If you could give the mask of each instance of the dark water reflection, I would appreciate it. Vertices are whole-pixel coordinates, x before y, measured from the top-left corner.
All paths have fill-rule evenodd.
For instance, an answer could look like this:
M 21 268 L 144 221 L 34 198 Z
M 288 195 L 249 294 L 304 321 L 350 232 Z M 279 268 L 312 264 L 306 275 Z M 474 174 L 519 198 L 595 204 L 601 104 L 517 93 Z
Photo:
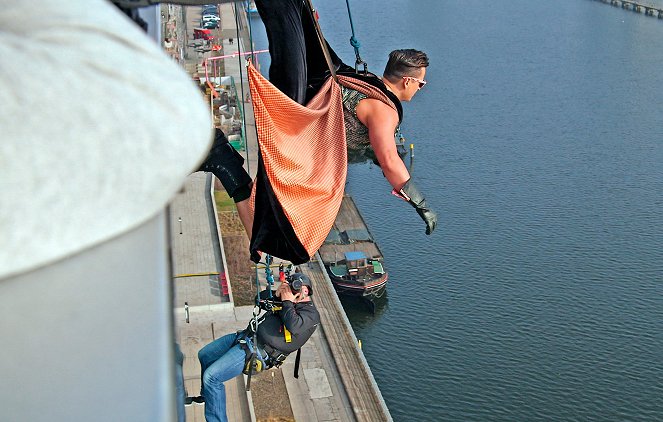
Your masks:
M 364 327 L 373 323 L 378 318 L 388 310 L 388 292 L 385 292 L 382 297 L 372 300 L 356 297 L 343 295 L 339 296 L 342 305 L 349 319 L 352 321 L 353 327 L 358 326 Z

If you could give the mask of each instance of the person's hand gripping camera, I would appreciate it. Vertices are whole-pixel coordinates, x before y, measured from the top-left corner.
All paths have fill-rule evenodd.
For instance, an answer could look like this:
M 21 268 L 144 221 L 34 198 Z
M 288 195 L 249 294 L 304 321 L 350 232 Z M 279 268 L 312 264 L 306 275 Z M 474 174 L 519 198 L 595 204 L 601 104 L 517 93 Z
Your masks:
M 305 285 L 310 286 L 310 282 L 306 276 L 300 273 L 295 273 L 284 277 L 280 277 L 281 284 L 277 290 L 276 295 L 279 296 L 282 301 L 290 301 L 295 303 L 306 297 L 302 290 L 302 286 Z

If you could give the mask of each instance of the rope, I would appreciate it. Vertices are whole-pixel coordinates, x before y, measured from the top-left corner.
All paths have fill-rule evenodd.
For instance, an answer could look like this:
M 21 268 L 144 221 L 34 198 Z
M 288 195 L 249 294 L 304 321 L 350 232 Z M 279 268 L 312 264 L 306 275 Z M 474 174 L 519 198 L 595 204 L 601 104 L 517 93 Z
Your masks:
M 250 2 L 247 0 L 245 3 L 246 11 L 247 11 L 245 16 L 246 16 L 248 24 L 249 34 L 249 43 L 252 54 L 251 55 L 251 61 L 256 64 L 256 57 L 254 51 L 254 44 L 252 34 L 252 27 L 251 20 L 250 16 L 248 12 L 248 8 L 250 7 Z M 239 29 L 239 25 L 235 25 L 238 27 Z M 238 34 L 239 36 L 239 31 Z M 239 43 L 239 38 L 238 41 Z
M 261 312 L 259 302 L 260 304 L 260 285 L 257 265 L 256 267 L 256 302 L 253 313 L 253 320 L 251 324 L 252 336 L 252 340 L 253 351 L 250 357 L 249 372 L 247 376 L 246 387 L 246 391 L 250 391 L 251 381 L 256 360 L 258 358 L 262 361 L 262 356 L 258 357 L 259 354 L 257 336 L 257 330 L 260 322 L 258 317 Z M 257 264 L 263 264 L 265 267 L 268 295 L 268 299 L 272 300 L 272 294 L 271 287 L 274 281 L 271 269 L 271 265 L 273 261 L 273 257 L 267 254 L 265 257 L 265 263 L 261 262 Z
M 268 254 L 265 258 L 266 264 L 265 272 L 268 292 L 268 298 L 272 300 L 272 285 L 274 284 L 274 280 L 273 273 L 271 269 L 271 265 L 273 262 L 273 258 L 272 256 Z
M 346 4 L 347 6 L 351 29 L 352 35 L 350 39 L 350 43 L 354 49 L 356 57 L 355 66 L 355 72 L 359 73 L 358 72 L 358 67 L 363 64 L 363 73 L 367 75 L 368 67 L 366 62 L 362 60 L 360 54 L 359 49 L 361 45 L 359 41 L 355 36 L 355 32 L 354 27 L 349 0 L 346 0 Z
M 258 274 L 258 268 L 256 268 L 256 301 L 253 312 L 253 318 L 250 324 L 251 330 L 253 333 L 254 344 L 257 337 L 258 319 L 260 312 L 259 304 L 260 302 L 260 284 Z M 247 375 L 246 387 L 246 391 L 250 391 L 251 382 L 252 376 L 252 369 L 255 364 L 256 356 L 255 349 L 249 358 L 250 364 L 249 368 L 249 372 Z

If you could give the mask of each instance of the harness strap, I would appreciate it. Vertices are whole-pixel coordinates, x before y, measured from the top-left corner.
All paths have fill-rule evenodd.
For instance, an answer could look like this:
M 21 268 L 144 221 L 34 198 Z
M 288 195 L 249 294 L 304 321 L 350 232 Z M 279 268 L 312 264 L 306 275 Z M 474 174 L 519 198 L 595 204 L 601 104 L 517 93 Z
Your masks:
M 294 374 L 293 374 L 296 379 L 299 377 L 299 372 L 298 374 L 300 364 L 301 350 L 301 348 L 299 348 L 296 355 L 294 367 Z
M 279 367 L 286 359 L 289 354 L 282 352 L 268 344 L 262 344 L 256 339 L 251 340 L 252 331 L 248 327 L 246 330 L 237 332 L 238 337 L 235 344 L 239 344 L 245 352 L 247 365 L 252 356 L 255 355 L 255 359 L 262 364 L 264 370 L 274 367 Z M 257 348 L 253 346 L 257 344 Z M 246 369 L 249 366 L 245 366 Z
M 269 359 L 264 358 L 259 348 L 255 347 L 255 339 L 253 340 L 250 338 L 248 329 L 237 333 L 236 343 L 238 343 L 246 353 L 244 368 L 242 372 L 247 376 L 246 392 L 250 390 L 251 381 L 252 375 L 253 375 L 269 368 Z
M 269 367 L 279 367 L 286 359 L 288 355 L 287 353 L 284 353 L 279 350 L 272 347 L 269 344 L 259 345 L 259 347 L 266 353 L 268 357 Z
M 284 338 L 285 342 L 288 343 L 292 342 L 292 335 L 285 325 L 283 326 Z
M 255 353 L 251 353 L 248 359 L 248 363 L 245 364 L 245 367 L 243 371 L 247 376 L 246 391 L 250 391 L 250 390 L 252 375 L 254 371 L 252 370 L 251 370 L 254 366 L 256 362 L 255 357 L 256 359 L 256 355 Z

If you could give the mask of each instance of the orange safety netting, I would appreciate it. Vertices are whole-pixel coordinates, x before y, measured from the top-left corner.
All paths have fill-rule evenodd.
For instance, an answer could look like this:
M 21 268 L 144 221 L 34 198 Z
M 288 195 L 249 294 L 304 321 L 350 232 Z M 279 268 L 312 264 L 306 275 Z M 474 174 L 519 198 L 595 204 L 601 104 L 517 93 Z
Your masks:
M 322 244 L 332 227 L 341 204 L 347 172 L 347 154 L 340 87 L 330 78 L 316 95 L 306 106 L 300 105 L 285 95 L 264 78 L 250 63 L 248 69 L 250 90 L 254 111 L 260 151 L 266 173 L 275 195 L 300 242 L 311 257 Z M 250 203 L 255 203 L 255 185 Z

